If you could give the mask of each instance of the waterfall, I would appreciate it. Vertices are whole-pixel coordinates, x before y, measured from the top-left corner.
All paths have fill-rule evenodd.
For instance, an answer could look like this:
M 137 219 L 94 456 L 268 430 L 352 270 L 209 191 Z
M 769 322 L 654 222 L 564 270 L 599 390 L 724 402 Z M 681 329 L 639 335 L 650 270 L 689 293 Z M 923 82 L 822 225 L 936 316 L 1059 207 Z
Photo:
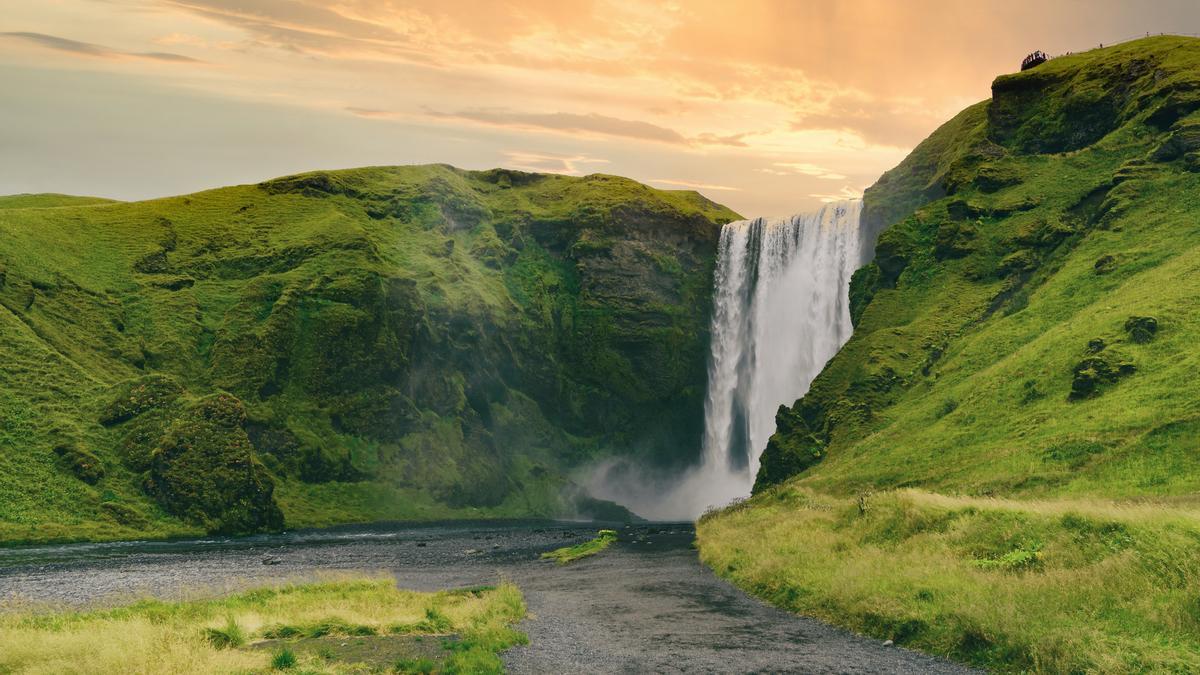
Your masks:
M 729 498 L 748 494 L 759 466 L 759 457 L 775 427 L 775 414 L 779 404 L 789 405 L 804 394 L 825 364 L 849 338 L 852 330 L 848 302 L 849 280 L 861 263 L 860 200 L 832 203 L 816 212 L 778 220 L 760 219 L 731 223 L 722 230 L 715 284 L 711 350 L 703 455 L 704 464 L 727 476 Z
M 592 483 L 595 494 L 619 501 L 646 518 L 668 520 L 695 518 L 707 508 L 749 495 L 759 466 L 759 458 L 775 428 L 774 418 L 779 405 L 790 405 L 804 394 L 826 363 L 850 337 L 852 328 L 847 300 L 851 274 L 864 263 L 869 246 L 860 227 L 861 200 L 830 203 L 818 211 L 784 218 L 730 222 L 721 231 L 714 285 L 708 389 L 701 463 L 669 485 L 640 485 L 627 471 L 620 482 L 609 479 Z

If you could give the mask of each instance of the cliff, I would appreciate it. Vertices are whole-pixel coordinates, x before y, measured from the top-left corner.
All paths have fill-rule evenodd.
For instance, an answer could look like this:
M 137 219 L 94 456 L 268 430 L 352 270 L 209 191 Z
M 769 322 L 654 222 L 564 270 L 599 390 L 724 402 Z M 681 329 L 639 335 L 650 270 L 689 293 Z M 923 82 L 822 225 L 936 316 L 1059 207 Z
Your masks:
M 485 516 L 622 515 L 621 509 L 593 501 L 571 484 L 570 470 L 586 461 L 621 453 L 658 466 L 686 462 L 699 437 L 706 372 L 709 295 L 719 227 L 737 215 L 692 192 L 660 191 L 612 175 L 573 177 L 421 166 L 318 172 L 155 201 L 122 203 L 49 195 L 0 198 L 0 327 L 4 342 L 0 385 L 0 539 L 125 537 L 205 531 L 235 532 L 368 520 Z

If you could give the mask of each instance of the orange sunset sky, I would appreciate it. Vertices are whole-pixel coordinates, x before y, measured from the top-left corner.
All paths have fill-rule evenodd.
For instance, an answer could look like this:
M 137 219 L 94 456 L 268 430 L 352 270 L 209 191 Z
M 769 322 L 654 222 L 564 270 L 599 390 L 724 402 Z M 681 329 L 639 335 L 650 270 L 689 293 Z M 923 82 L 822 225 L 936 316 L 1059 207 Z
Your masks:
M 533 0 L 520 2 L 313 0 L 0 0 L 0 193 L 56 191 L 135 199 L 186 192 L 318 168 L 444 162 L 465 168 L 505 167 L 582 175 L 597 172 L 625 175 L 662 188 L 692 187 L 746 215 L 779 215 L 859 193 L 941 123 L 966 105 L 987 97 L 993 76 L 1015 70 L 1025 53 L 1078 51 L 1150 32 L 1200 32 L 1200 1 L 1068 2 L 1009 0 L 934 2 Z

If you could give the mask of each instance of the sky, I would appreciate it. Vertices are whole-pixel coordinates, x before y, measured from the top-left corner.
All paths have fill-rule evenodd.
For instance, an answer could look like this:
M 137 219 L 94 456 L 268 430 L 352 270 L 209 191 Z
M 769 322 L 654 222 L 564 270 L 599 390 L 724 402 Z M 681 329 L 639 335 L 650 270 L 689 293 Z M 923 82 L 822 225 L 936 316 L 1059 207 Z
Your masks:
M 0 0 L 0 193 L 59 192 L 138 200 L 254 181 L 308 170 L 440 162 L 474 170 L 497 167 L 571 174 L 607 173 L 628 176 L 663 189 L 695 189 L 747 216 L 785 214 L 814 208 L 827 201 L 858 195 L 934 129 L 969 104 L 987 98 L 993 77 L 1016 70 L 1024 55 L 1039 48 L 1053 55 L 1158 32 L 1200 33 L 1200 3 L 1195 0 L 1088 1 L 970 0 L 950 1 L 702 0 Z

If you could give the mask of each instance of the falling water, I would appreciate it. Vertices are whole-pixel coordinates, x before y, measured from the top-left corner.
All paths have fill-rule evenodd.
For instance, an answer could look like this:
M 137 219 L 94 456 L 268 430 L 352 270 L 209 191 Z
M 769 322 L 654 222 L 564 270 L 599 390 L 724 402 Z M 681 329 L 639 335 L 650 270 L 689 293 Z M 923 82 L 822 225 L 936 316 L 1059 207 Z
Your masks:
M 728 223 L 721 232 L 714 291 L 709 377 L 701 464 L 667 487 L 639 485 L 627 472 L 620 484 L 609 477 L 592 485 L 593 491 L 624 504 L 643 517 L 668 520 L 693 518 L 706 509 L 749 494 L 759 465 L 759 458 L 774 430 L 776 409 L 803 396 L 826 363 L 849 338 L 852 330 L 848 304 L 848 284 L 868 247 L 860 226 L 861 200 L 830 203 L 818 211 L 778 220 L 761 219 Z

